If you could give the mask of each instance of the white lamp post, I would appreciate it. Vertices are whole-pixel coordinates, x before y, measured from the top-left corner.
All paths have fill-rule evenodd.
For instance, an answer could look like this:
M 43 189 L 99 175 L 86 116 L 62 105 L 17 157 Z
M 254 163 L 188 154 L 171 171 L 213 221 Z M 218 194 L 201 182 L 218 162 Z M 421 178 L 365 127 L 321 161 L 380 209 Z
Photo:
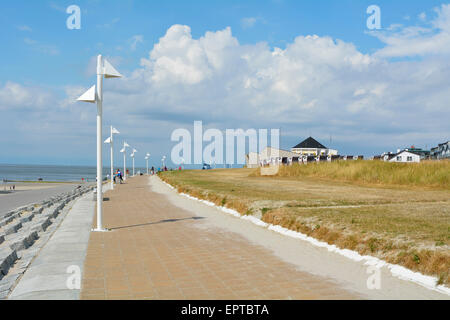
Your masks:
M 97 102 L 97 228 L 93 231 L 104 231 L 102 223 L 102 203 L 103 199 L 102 186 L 103 175 L 102 170 L 102 113 L 103 91 L 103 77 L 108 78 L 118 78 L 122 76 L 109 62 L 100 55 L 97 56 L 97 85 L 92 87 L 76 100 L 93 103 Z
M 114 134 L 120 134 L 120 132 L 118 130 L 111 126 L 110 129 L 110 136 L 109 138 L 105 140 L 105 144 L 110 144 L 110 162 L 111 170 L 110 168 L 111 176 L 111 189 L 114 189 L 114 178 L 113 180 L 114 174 L 114 163 L 113 159 L 114 155 L 113 148 L 114 150 L 114 137 L 113 139 Z
M 163 156 L 162 161 L 161 159 L 162 163 L 162 171 L 164 171 L 165 165 L 166 156 Z
M 135 153 L 138 152 L 136 149 L 133 149 L 133 151 L 131 155 L 133 162 L 133 176 L 135 176 Z
M 123 164 L 124 162 L 123 176 L 125 181 L 127 177 L 126 172 L 126 148 L 129 147 L 131 147 L 126 143 L 128 142 L 124 142 L 123 144 L 123 148 L 119 151 L 122 153 L 123 153 L 124 159 Z
M 148 161 L 150 157 L 150 153 L 147 153 L 145 158 L 146 162 L 147 171 L 147 175 L 149 175 L 149 168 Z

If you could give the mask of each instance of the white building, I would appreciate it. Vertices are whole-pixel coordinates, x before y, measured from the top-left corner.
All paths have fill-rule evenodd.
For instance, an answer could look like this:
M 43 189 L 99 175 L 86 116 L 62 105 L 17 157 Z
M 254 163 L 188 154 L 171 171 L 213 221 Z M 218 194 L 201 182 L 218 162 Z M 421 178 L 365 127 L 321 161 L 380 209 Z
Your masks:
M 450 159 L 450 141 L 447 141 L 447 142 L 439 144 L 438 147 L 433 148 L 431 149 L 431 153 L 430 155 L 432 159 L 440 160 L 441 159 Z
M 299 154 L 284 150 L 270 147 L 266 147 L 260 154 L 252 152 L 246 155 L 246 168 L 256 168 L 260 166 L 271 165 L 291 164 L 293 161 L 298 162 L 300 157 Z
M 292 152 L 298 154 L 298 155 L 311 156 L 334 156 L 338 154 L 338 150 L 330 149 L 326 147 L 313 138 L 309 137 L 291 149 Z
M 420 155 L 407 151 L 403 150 L 398 153 L 389 155 L 385 155 L 385 161 L 392 162 L 411 163 L 419 163 L 420 161 Z
M 258 168 L 260 165 L 260 156 L 258 153 L 252 152 L 246 155 L 246 167 L 249 168 Z

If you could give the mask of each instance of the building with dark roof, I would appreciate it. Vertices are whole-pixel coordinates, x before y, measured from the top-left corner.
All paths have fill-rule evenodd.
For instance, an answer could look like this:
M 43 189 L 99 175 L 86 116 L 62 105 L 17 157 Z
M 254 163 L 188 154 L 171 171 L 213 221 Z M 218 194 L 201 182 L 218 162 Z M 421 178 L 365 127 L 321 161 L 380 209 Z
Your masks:
M 319 156 L 321 155 L 326 156 L 331 155 L 329 156 L 337 155 L 339 151 L 332 149 L 330 149 L 325 146 L 312 137 L 309 137 L 295 146 L 291 149 L 292 152 L 297 154 L 311 156 Z

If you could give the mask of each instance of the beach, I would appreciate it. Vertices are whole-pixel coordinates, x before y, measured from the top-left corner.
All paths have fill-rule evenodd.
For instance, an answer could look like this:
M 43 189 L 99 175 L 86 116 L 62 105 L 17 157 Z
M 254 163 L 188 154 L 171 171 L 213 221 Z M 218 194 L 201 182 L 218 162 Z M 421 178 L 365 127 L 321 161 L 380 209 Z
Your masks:
M 10 211 L 20 207 L 39 202 L 68 191 L 72 191 L 76 186 L 84 184 L 68 183 L 27 183 L 16 182 L 8 184 L 6 192 L 4 186 L 0 189 L 0 218 Z M 15 191 L 9 191 L 9 185 L 16 185 Z

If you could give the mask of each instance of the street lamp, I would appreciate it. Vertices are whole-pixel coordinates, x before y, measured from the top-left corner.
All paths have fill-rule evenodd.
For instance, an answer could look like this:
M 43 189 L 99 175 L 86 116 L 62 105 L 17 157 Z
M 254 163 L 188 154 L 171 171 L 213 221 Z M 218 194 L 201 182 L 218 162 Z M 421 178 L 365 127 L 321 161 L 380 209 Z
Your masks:
M 131 155 L 133 162 L 133 176 L 135 176 L 135 153 L 139 152 L 135 149 L 133 149 L 133 151 Z
M 124 156 L 124 160 L 123 162 L 124 164 L 123 175 L 125 181 L 127 177 L 126 172 L 126 148 L 129 147 L 131 147 L 126 143 L 128 142 L 124 142 L 123 144 L 123 148 L 120 150 L 121 154 L 122 152 Z
M 113 139 L 114 134 L 120 134 L 120 132 L 112 126 L 110 128 L 110 137 L 106 139 L 104 143 L 106 144 L 110 144 L 110 162 L 111 170 L 110 168 L 111 176 L 111 189 L 114 189 L 114 178 L 113 180 L 114 172 L 114 160 L 113 162 L 114 154 L 113 150 L 114 148 L 114 137 Z
M 147 153 L 145 158 L 146 162 L 147 171 L 147 175 L 149 175 L 149 168 L 148 161 L 150 157 L 150 153 Z
M 103 229 L 102 220 L 102 203 L 103 199 L 102 186 L 102 175 L 103 177 L 102 168 L 102 114 L 103 92 L 103 77 L 108 78 L 120 78 L 121 74 L 105 59 L 103 59 L 102 55 L 98 55 L 97 60 L 97 85 L 93 86 L 80 97 L 76 100 L 91 103 L 97 103 L 97 228 L 93 231 L 107 231 Z
M 164 171 L 165 165 L 166 156 L 163 156 L 162 161 L 161 159 L 162 162 L 163 167 L 162 165 L 162 171 Z

